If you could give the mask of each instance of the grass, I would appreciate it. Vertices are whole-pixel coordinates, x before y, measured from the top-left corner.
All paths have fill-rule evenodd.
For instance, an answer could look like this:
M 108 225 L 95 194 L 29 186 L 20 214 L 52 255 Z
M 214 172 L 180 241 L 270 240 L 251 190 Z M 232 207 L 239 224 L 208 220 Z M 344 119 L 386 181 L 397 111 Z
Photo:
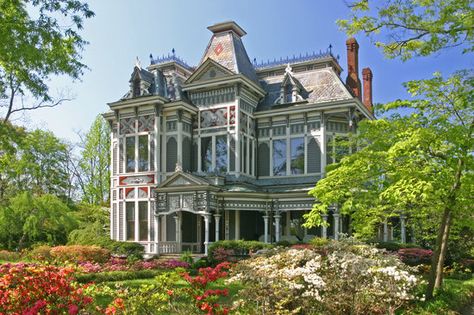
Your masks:
M 409 308 L 401 311 L 399 314 L 418 314 L 423 315 L 440 314 L 453 315 L 458 314 L 465 307 L 474 302 L 474 278 L 466 280 L 460 280 L 447 278 L 444 281 L 442 289 L 438 291 L 434 299 L 432 300 L 420 302 L 415 305 L 413 305 Z

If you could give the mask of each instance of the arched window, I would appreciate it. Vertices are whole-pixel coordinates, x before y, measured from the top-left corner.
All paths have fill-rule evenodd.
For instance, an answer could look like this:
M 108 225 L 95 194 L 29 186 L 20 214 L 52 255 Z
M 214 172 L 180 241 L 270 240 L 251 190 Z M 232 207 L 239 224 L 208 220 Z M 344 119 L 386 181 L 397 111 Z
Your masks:
M 166 153 L 167 151 L 166 167 L 166 171 L 169 172 L 174 172 L 177 161 L 177 143 L 174 137 L 170 137 L 167 142 Z

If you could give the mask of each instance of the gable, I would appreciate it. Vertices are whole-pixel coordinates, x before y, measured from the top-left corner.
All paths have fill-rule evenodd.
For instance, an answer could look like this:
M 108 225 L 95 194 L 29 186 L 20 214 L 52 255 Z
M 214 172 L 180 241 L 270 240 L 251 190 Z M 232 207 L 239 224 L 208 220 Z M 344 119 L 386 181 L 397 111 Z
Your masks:
M 206 181 L 196 176 L 179 171 L 174 174 L 159 185 L 159 188 L 171 187 L 194 186 L 200 186 L 204 185 L 207 186 L 210 184 Z
M 201 82 L 215 79 L 229 76 L 235 73 L 212 60 L 208 58 L 201 66 L 197 68 L 195 72 L 191 75 L 185 83 L 188 84 L 190 83 Z

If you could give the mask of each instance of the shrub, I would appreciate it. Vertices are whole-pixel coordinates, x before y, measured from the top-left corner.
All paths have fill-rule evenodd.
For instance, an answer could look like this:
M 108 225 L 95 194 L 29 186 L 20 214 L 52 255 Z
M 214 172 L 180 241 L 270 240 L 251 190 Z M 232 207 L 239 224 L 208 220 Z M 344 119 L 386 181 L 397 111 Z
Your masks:
M 315 238 L 311 239 L 309 243 L 314 246 L 317 247 L 322 247 L 328 245 L 331 240 L 326 238 L 314 237 Z
M 52 257 L 57 260 L 61 262 L 69 261 L 76 262 L 83 262 L 88 261 L 102 263 L 100 262 L 105 262 L 109 259 L 110 255 L 110 251 L 96 246 L 69 245 L 71 246 L 61 246 L 53 247 L 50 252 Z
M 27 252 L 26 257 L 27 258 L 31 260 L 42 262 L 47 261 L 49 262 L 53 260 L 53 258 L 51 255 L 51 251 L 52 247 L 48 245 L 39 245 Z
M 114 241 L 110 240 L 107 244 L 104 245 L 107 249 L 111 251 L 112 254 L 117 255 L 122 255 L 126 256 L 132 260 L 138 259 L 142 259 L 143 257 L 144 251 L 144 247 L 138 243 L 130 242 L 124 242 Z
M 420 246 L 415 244 L 408 243 L 388 242 L 376 242 L 375 245 L 377 248 L 382 249 L 386 249 L 387 251 L 396 252 L 400 249 L 403 248 L 420 248 Z
M 432 251 L 427 249 L 417 248 L 402 248 L 398 250 L 397 254 L 400 259 L 405 263 L 409 265 L 429 264 L 432 255 Z
M 419 280 L 411 272 L 412 270 L 393 255 L 387 255 L 373 247 L 357 243 L 352 240 L 332 241 L 324 249 L 328 256 L 319 255 L 318 249 L 274 249 L 265 254 L 241 261 L 233 268 L 230 282 L 240 281 L 245 287 L 238 293 L 244 311 L 274 314 L 320 314 L 392 314 L 398 308 L 416 298 L 414 293 Z
M 20 255 L 18 252 L 14 252 L 5 250 L 0 250 L 0 261 L 17 261 L 20 259 Z
M 209 246 L 209 257 L 210 261 L 218 261 L 214 257 L 214 251 L 219 248 L 220 248 L 217 253 L 221 252 L 222 254 L 222 249 L 227 250 L 233 250 L 228 252 L 229 256 L 233 256 L 235 258 L 248 257 L 252 253 L 262 249 L 268 248 L 272 248 L 273 245 L 260 242 L 256 241 L 234 240 L 225 240 L 221 241 L 215 242 Z
M 69 314 L 78 314 L 80 310 L 85 309 L 88 304 L 92 303 L 92 298 L 84 294 L 83 287 L 76 284 L 72 275 L 73 271 L 72 269 L 30 264 L 19 263 L 17 264 L 5 264 L 0 266 L 0 314 L 60 314 L 67 310 Z

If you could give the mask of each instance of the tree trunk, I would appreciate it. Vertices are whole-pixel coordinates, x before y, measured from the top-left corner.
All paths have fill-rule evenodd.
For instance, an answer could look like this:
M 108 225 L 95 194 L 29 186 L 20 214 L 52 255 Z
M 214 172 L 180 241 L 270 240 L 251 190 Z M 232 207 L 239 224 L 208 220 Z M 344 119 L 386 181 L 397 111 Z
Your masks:
M 426 294 L 426 299 L 432 299 L 434 294 L 434 290 L 441 288 L 443 277 L 443 273 L 444 261 L 446 256 L 450 229 L 452 224 L 452 211 L 456 204 L 457 193 L 461 186 L 461 177 L 464 165 L 464 161 L 461 157 L 458 161 L 455 175 L 454 182 L 449 192 L 438 233 L 435 250 L 432 257 L 431 270 L 430 269 L 429 281 Z

